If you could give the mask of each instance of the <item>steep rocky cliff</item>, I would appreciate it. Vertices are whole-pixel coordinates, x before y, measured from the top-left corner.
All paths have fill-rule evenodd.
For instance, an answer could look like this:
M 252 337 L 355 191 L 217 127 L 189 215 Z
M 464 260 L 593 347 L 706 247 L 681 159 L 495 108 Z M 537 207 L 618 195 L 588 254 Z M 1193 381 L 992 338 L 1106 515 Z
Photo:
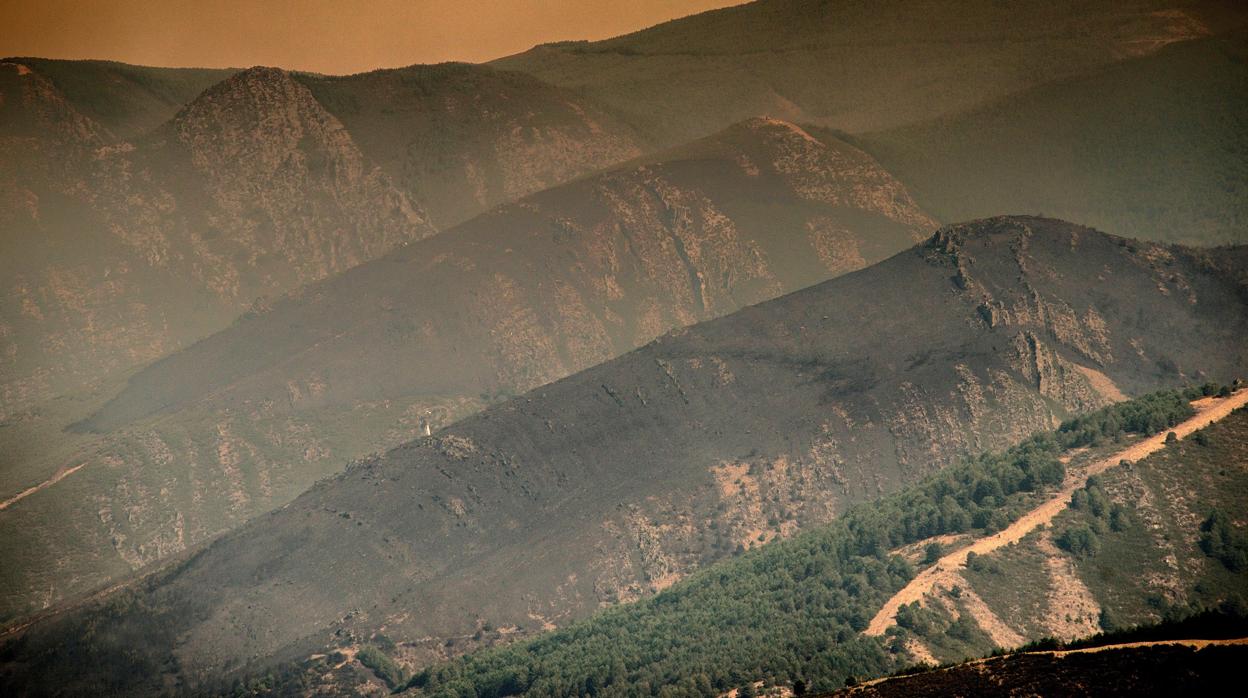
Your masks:
M 834 517 L 852 502 L 872 499 L 970 452 L 1002 446 L 1078 410 L 1156 387 L 1242 373 L 1248 367 L 1243 248 L 1207 252 L 1135 242 L 1044 218 L 1000 218 L 942 229 L 933 239 L 878 265 L 662 338 L 630 354 L 500 404 L 322 482 L 287 506 L 237 530 L 143 582 L 27 629 L 14 661 L 88 685 L 99 676 L 75 658 L 86 651 L 114 677 L 174 676 L 192 685 L 238 668 L 359 644 L 383 631 L 414 665 L 472 645 L 459 639 L 486 628 L 542 628 L 663 587 L 711 559 Z M 98 630 L 86 643 L 53 650 L 86 622 Z

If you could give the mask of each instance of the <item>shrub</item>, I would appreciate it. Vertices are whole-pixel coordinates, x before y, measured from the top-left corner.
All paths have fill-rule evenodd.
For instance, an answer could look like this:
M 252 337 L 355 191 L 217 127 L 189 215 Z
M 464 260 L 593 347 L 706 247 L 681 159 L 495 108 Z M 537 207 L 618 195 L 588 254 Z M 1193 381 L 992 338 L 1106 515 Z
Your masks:
M 404 672 L 392 659 L 377 648 L 370 644 L 361 648 L 356 657 L 361 664 L 373 671 L 387 686 L 393 689 L 402 685 L 404 681 Z
M 1056 543 L 1063 549 L 1078 556 L 1086 556 L 1094 554 L 1099 547 L 1099 539 L 1093 530 L 1085 525 L 1077 525 L 1067 529 L 1056 539 Z
M 1199 544 L 1201 548 L 1208 556 L 1218 560 L 1229 570 L 1237 572 L 1248 568 L 1248 539 L 1240 532 L 1234 529 L 1228 517 L 1218 509 L 1214 509 L 1201 526 Z

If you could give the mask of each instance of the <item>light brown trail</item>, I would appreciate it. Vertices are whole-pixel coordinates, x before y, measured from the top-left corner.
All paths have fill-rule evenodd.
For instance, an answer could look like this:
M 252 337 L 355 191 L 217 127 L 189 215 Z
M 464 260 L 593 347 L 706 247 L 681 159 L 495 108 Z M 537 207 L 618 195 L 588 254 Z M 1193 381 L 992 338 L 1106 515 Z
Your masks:
M 28 488 L 22 491 L 10 498 L 0 503 L 0 511 L 6 509 L 15 503 L 39 491 L 56 483 L 84 467 L 87 463 L 83 462 L 75 466 L 61 469 L 49 479 L 43 482 Z
M 1162 449 L 1168 432 L 1173 430 L 1180 439 L 1226 417 L 1234 410 L 1248 403 L 1248 389 L 1242 389 L 1225 398 L 1204 398 L 1191 403 L 1197 414 L 1172 428 L 1139 441 L 1116 453 L 1075 472 L 1069 472 L 1061 487 L 1046 500 L 997 533 L 979 539 L 966 546 L 944 556 L 933 565 L 917 575 L 911 582 L 889 599 L 871 621 L 865 632 L 867 636 L 880 636 L 895 623 L 896 613 L 901 606 L 921 599 L 938 587 L 950 588 L 957 583 L 958 572 L 971 552 L 982 555 L 1018 541 L 1042 524 L 1047 524 L 1066 507 L 1073 493 L 1085 485 L 1088 478 L 1124 461 L 1136 461 Z
M 1216 640 L 1204 639 L 1180 639 L 1133 642 L 1065 650 L 1041 650 L 1020 652 L 1007 655 L 975 659 L 949 667 L 939 668 L 934 671 L 948 671 L 954 668 L 982 665 L 1003 660 L 1010 656 L 1031 655 L 1051 655 L 1059 658 L 1066 655 L 1158 646 L 1180 646 L 1189 647 L 1199 650 L 1211 646 L 1223 646 L 1248 645 L 1248 637 Z M 863 682 L 858 687 L 867 687 L 893 680 L 902 679 L 906 677 L 886 676 Z M 853 691 L 860 690 L 856 687 Z

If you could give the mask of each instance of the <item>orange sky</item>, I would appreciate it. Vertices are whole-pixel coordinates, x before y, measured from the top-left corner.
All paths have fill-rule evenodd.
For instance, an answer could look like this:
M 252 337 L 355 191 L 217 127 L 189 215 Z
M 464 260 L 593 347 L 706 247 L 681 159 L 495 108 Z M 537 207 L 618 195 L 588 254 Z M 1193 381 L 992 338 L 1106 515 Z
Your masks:
M 277 0 L 258 1 L 228 0 L 0 0 L 0 56 L 35 56 L 65 58 L 104 58 L 139 64 L 169 66 L 242 67 L 260 64 L 327 73 L 348 73 L 383 67 L 453 60 L 478 62 L 521 51 L 538 43 L 568 39 L 598 39 L 625 33 L 670 19 L 742 2 L 738 0 Z

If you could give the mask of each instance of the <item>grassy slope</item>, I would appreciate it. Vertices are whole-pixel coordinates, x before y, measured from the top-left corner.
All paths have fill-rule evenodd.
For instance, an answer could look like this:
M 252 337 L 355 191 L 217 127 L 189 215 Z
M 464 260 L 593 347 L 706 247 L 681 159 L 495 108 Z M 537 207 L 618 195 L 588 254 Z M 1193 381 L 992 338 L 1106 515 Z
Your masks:
M 1092 75 L 1061 81 L 1017 93 L 982 108 L 912 126 L 863 136 L 857 141 L 916 190 L 922 204 L 944 220 L 959 220 L 993 214 L 1037 212 L 1083 222 L 1110 232 L 1144 238 L 1206 244 L 1248 240 L 1248 34 L 1241 33 L 1169 46 L 1155 55 L 1115 65 Z

